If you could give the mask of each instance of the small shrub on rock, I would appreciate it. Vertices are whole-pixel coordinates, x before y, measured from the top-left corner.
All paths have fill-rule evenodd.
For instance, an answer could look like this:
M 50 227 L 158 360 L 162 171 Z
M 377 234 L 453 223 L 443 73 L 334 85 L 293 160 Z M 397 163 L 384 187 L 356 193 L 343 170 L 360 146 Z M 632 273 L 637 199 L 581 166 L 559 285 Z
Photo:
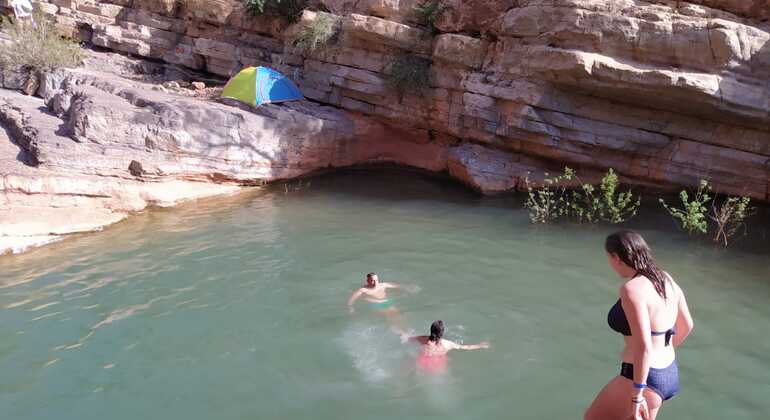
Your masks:
M 412 54 L 405 54 L 396 58 L 389 66 L 389 71 L 387 77 L 387 81 L 396 92 L 403 98 L 403 95 L 407 93 L 419 93 L 428 88 L 430 81 L 430 74 L 431 60 L 424 57 Z
M 706 204 L 710 199 L 709 193 L 711 188 L 706 180 L 701 180 L 697 191 L 692 199 L 686 190 L 681 191 L 679 195 L 683 208 L 677 208 L 669 206 L 663 199 L 659 199 L 660 203 L 678 223 L 680 227 L 691 235 L 698 233 L 703 234 L 707 233 L 708 229 L 707 209 Z
M 635 216 L 640 205 L 641 198 L 630 191 L 620 191 L 619 176 L 610 168 L 598 186 L 582 183 L 576 172 L 569 167 L 565 167 L 563 174 L 553 177 L 546 175 L 542 187 L 533 188 L 529 180 L 525 178 L 528 194 L 525 206 L 530 212 L 530 218 L 533 223 L 549 223 L 564 217 L 570 217 L 582 223 L 597 223 L 601 221 L 614 224 L 622 223 Z M 569 190 L 566 184 L 573 181 L 581 186 L 574 190 Z
M 293 23 L 298 21 L 307 4 L 307 0 L 243 0 L 247 11 L 256 16 L 265 14 L 269 15 L 282 17 Z
M 338 33 L 340 17 L 324 13 L 319 13 L 316 18 L 312 21 L 304 23 L 298 34 L 295 38 L 293 42 L 296 47 L 303 51 L 312 52 L 326 45 L 334 40 Z
M 721 243 L 727 248 L 730 239 L 742 230 L 746 232 L 745 220 L 754 213 L 755 209 L 749 205 L 751 201 L 749 197 L 728 197 L 719 204 L 714 200 L 710 217 L 716 224 L 716 228 L 717 232 L 714 238 L 714 242 Z
M 77 42 L 61 37 L 53 23 L 38 12 L 35 17 L 35 24 L 25 20 L 20 20 L 13 23 L 4 23 L 3 28 L 11 42 L 0 43 L 0 67 L 26 67 L 38 70 L 45 70 L 65 67 L 76 67 L 82 64 L 85 57 L 85 52 Z
M 435 26 L 435 24 L 441 14 L 445 9 L 440 0 L 429 0 L 414 6 L 414 13 L 417 21 L 421 24 L 429 28 L 434 35 L 439 31 Z
M 602 179 L 598 188 L 590 184 L 582 184 L 581 188 L 572 192 L 569 198 L 569 203 L 573 214 L 579 222 L 595 223 L 602 221 L 614 224 L 622 223 L 635 216 L 639 208 L 641 199 L 639 195 L 635 195 L 630 191 L 621 192 L 619 178 L 611 167 Z
M 533 187 L 528 177 L 525 179 L 528 195 L 524 205 L 529 211 L 529 215 L 532 223 L 541 224 L 553 222 L 569 214 L 572 206 L 569 201 L 569 196 L 565 183 L 575 178 L 575 172 L 568 167 L 565 167 L 563 174 L 552 177 L 546 172 L 542 186 L 538 187 Z

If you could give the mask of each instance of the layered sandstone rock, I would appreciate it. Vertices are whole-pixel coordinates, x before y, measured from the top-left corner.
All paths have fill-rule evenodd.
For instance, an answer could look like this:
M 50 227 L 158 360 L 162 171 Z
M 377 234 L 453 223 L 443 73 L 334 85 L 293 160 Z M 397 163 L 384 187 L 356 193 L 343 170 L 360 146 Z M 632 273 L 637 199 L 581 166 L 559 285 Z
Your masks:
M 194 198 L 237 192 L 238 186 L 298 176 L 330 165 L 341 142 L 353 137 L 354 124 L 337 110 L 305 104 L 290 108 L 265 107 L 257 114 L 222 104 L 156 91 L 149 85 L 93 70 L 64 70 L 43 74 L 38 93 L 43 99 L 26 96 L 10 90 L 0 90 L 0 122 L 4 129 L 0 134 L 0 252 L 19 252 L 27 247 L 51 242 L 66 234 L 100 229 L 148 206 L 168 206 Z
M 24 84 L 29 77 L 39 77 L 38 99 L 12 90 L 0 90 L 0 179 L 0 253 L 15 252 L 54 241 L 68 234 L 101 229 L 149 206 L 169 206 L 185 200 L 239 191 L 239 185 L 252 185 L 306 175 L 322 169 L 374 163 L 397 163 L 436 172 L 448 171 L 450 157 L 460 156 L 463 150 L 445 142 L 432 141 L 424 130 L 394 127 L 360 115 L 348 114 L 333 108 L 305 102 L 255 108 L 214 102 L 162 91 L 153 86 L 112 73 L 99 72 L 112 57 L 98 53 L 90 58 L 89 68 L 39 73 L 8 72 L 13 84 Z M 484 179 L 525 175 L 524 166 L 490 168 L 482 161 L 465 161 L 451 165 L 474 176 L 456 175 L 486 191 L 505 190 Z M 539 166 L 530 161 L 529 171 Z M 142 62 L 130 62 L 131 66 L 141 66 Z
M 132 131 L 132 148 L 142 149 L 133 171 L 148 177 L 179 173 L 202 180 L 214 171 L 235 182 L 271 179 L 273 171 L 289 178 L 305 171 L 288 167 L 294 159 L 308 159 L 312 168 L 330 160 L 316 157 L 315 146 L 335 148 L 331 166 L 386 160 L 436 171 L 445 171 L 483 192 L 497 192 L 519 187 L 526 172 L 567 164 L 589 174 L 613 168 L 629 182 L 665 186 L 692 186 L 705 177 L 721 192 L 770 200 L 770 7 L 765 0 L 650 0 L 527 0 L 445 0 L 435 25 L 439 34 L 417 22 L 412 0 L 324 0 L 317 3 L 340 17 L 340 32 L 333 43 L 315 52 L 298 51 L 291 42 L 299 27 L 315 20 L 318 14 L 307 11 L 295 27 L 280 19 L 247 16 L 239 0 L 209 2 L 152 0 L 123 1 L 52 0 L 43 3 L 45 12 L 54 16 L 63 32 L 99 46 L 226 76 L 247 65 L 269 65 L 292 77 L 309 99 L 342 110 L 347 139 L 286 152 L 286 169 L 232 165 L 233 152 L 258 162 L 257 155 L 225 148 L 218 154 L 197 156 L 205 142 L 189 140 L 205 130 L 185 116 L 183 103 L 150 93 L 135 96 L 113 83 L 108 89 L 95 83 L 83 91 L 89 101 L 64 93 L 48 102 L 52 108 L 82 109 L 79 115 L 108 114 L 107 95 L 118 97 L 126 105 L 115 111 L 123 122 L 132 115 L 147 118 L 153 131 L 126 124 L 112 126 L 95 118 L 68 119 L 66 126 L 82 144 L 104 141 L 102 132 Z M 388 82 L 392 63 L 407 53 L 431 59 L 430 84 L 420 91 L 399 95 Z M 214 106 L 196 111 L 220 127 L 231 127 L 233 115 Z M 271 136 L 260 138 L 278 154 L 286 147 Z M 194 155 L 169 163 L 165 159 L 179 149 Z M 293 136 L 316 129 L 300 118 Z M 126 171 L 125 160 L 116 165 L 103 158 L 105 167 Z M 216 142 L 242 138 L 237 129 Z M 12 75 L 5 77 L 8 87 L 21 84 Z

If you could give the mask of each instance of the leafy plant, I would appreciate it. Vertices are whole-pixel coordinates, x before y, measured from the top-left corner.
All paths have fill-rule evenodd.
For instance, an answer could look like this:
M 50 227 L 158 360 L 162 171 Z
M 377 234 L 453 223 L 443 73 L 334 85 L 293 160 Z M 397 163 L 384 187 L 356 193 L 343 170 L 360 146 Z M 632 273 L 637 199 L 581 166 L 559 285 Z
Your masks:
M 683 208 L 677 208 L 667 205 L 663 199 L 658 199 L 664 208 L 677 220 L 681 228 L 685 230 L 691 235 L 695 233 L 705 234 L 708 230 L 707 208 L 706 205 L 710 198 L 709 194 L 711 188 L 706 180 L 701 180 L 697 191 L 691 200 L 687 190 L 681 191 L 679 195 Z
M 595 223 L 602 221 L 616 224 L 625 222 L 636 214 L 640 205 L 640 196 L 634 195 L 631 191 L 619 192 L 620 183 L 618 175 L 610 168 L 598 186 L 582 183 L 575 171 L 565 167 L 565 172 L 558 181 L 569 181 L 573 179 L 582 184 L 578 189 L 562 193 L 562 200 L 567 209 L 567 214 L 580 222 Z
M 546 172 L 542 187 L 533 187 L 528 176 L 525 179 L 528 195 L 524 205 L 529 211 L 530 220 L 534 223 L 547 223 L 555 221 L 569 214 L 571 206 L 569 202 L 565 181 L 571 181 L 575 176 L 575 172 L 567 166 L 562 174 L 551 178 Z
M 606 175 L 602 179 L 600 187 L 601 193 L 601 215 L 602 219 L 610 223 L 616 224 L 624 222 L 636 215 L 640 204 L 641 196 L 635 196 L 631 191 L 619 192 L 618 188 L 620 184 L 617 174 L 610 168 Z
M 412 54 L 404 54 L 397 57 L 389 66 L 389 71 L 386 79 L 393 89 L 397 91 L 402 98 L 406 92 L 419 93 L 429 86 L 430 78 L 431 59 Z
M 441 14 L 447 8 L 442 5 L 440 0 L 429 0 L 414 6 L 414 13 L 416 18 L 419 23 L 429 28 L 433 34 L 437 33 L 438 31 L 435 24 Z
M 243 0 L 246 10 L 250 13 L 255 16 L 266 14 L 266 15 L 279 16 L 283 17 L 292 23 L 297 22 L 306 6 L 307 0 Z
M 338 28 L 339 17 L 324 13 L 319 13 L 314 20 L 304 24 L 293 42 L 296 47 L 303 51 L 314 51 L 330 42 L 337 34 Z
M 717 224 L 717 232 L 713 240 L 718 243 L 722 242 L 725 247 L 728 245 L 728 241 L 742 229 L 746 230 L 745 220 L 752 215 L 755 209 L 750 206 L 750 197 L 728 197 L 718 206 L 715 199 L 712 205 L 712 211 L 709 217 Z
M 569 202 L 570 213 L 580 222 L 597 223 L 601 218 L 603 210 L 603 204 L 599 195 L 595 194 L 598 192 L 592 184 L 582 184 L 581 189 L 572 192 Z
M 39 12 L 34 15 L 35 24 L 25 20 L 18 20 L 13 23 L 7 23 L 2 26 L 11 42 L 0 43 L 0 63 L 1 67 L 24 66 L 39 70 L 66 67 L 76 67 L 82 64 L 85 57 L 85 53 L 78 43 L 62 37 L 53 23 Z
M 265 11 L 265 4 L 267 0 L 244 0 L 244 5 L 247 11 L 253 15 L 262 15 Z

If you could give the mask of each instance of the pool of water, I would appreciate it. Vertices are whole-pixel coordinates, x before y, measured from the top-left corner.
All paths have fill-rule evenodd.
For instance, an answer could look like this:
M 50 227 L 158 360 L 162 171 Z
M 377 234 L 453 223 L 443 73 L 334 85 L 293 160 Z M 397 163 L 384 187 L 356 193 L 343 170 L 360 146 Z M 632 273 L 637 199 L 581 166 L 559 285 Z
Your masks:
M 7 419 L 339 419 L 343 418 L 552 419 L 579 418 L 598 390 L 618 371 L 621 339 L 606 326 L 606 311 L 614 303 L 620 283 L 607 266 L 601 244 L 612 228 L 567 225 L 532 227 L 518 197 L 483 199 L 456 185 L 413 174 L 348 172 L 282 187 L 144 213 L 97 234 L 83 235 L 24 255 L 0 257 L 0 413 Z M 670 220 L 650 209 L 635 225 L 652 244 L 660 262 L 685 288 L 697 328 L 678 353 L 683 392 L 664 407 L 660 419 L 765 419 L 770 411 L 770 280 L 769 247 L 762 237 L 725 251 L 677 233 Z M 344 301 L 372 270 L 383 279 L 411 286 L 391 294 L 407 328 L 423 334 L 434 319 L 444 319 L 449 338 L 466 343 L 490 340 L 492 349 L 452 353 L 445 375 L 427 375 L 414 370 L 415 349 L 390 331 L 385 319 L 360 302 L 351 316 Z

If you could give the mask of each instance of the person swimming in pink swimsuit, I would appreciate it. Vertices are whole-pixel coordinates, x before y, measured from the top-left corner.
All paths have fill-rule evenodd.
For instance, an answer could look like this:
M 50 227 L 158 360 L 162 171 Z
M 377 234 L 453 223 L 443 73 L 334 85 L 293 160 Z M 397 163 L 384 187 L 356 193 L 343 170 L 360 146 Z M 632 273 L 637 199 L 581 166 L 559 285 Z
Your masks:
M 420 352 L 417 358 L 417 366 L 418 370 L 428 373 L 441 373 L 446 369 L 448 352 L 455 349 L 466 350 L 486 349 L 490 347 L 488 342 L 483 342 L 473 345 L 469 345 L 459 344 L 443 338 L 444 332 L 444 326 L 443 321 L 437 320 L 431 324 L 429 336 L 417 336 L 409 337 L 409 341 L 418 341 L 421 345 Z

